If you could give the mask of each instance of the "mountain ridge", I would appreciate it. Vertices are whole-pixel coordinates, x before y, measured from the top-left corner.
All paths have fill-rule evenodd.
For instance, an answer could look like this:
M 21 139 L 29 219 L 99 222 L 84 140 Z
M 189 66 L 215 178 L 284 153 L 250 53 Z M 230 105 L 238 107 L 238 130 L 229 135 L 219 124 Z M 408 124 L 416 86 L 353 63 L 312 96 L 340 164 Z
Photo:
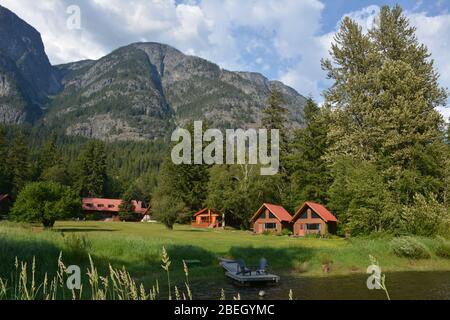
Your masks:
M 255 127 L 261 124 L 261 115 L 272 86 L 276 86 L 282 93 L 285 107 L 289 110 L 289 123 L 293 128 L 302 124 L 303 109 L 306 99 L 292 88 L 278 81 L 271 81 L 258 72 L 229 71 L 203 58 L 185 54 L 172 46 L 155 42 L 136 42 L 119 48 L 97 60 L 82 60 L 54 66 L 50 65 L 39 33 L 9 10 L 0 7 L 0 34 L 5 23 L 22 26 L 14 33 L 10 33 L 10 39 L 0 40 L 0 123 L 10 123 L 38 122 L 52 129 L 59 130 L 68 135 L 107 140 L 145 140 L 167 135 L 177 125 L 182 125 L 194 120 L 205 120 L 210 127 L 224 128 Z M 3 65 L 10 66 L 2 68 L 2 52 L 6 52 Z M 35 65 L 32 69 L 29 63 L 38 61 Z M 23 55 L 28 62 L 21 63 Z M 29 40 L 20 42 L 24 37 Z

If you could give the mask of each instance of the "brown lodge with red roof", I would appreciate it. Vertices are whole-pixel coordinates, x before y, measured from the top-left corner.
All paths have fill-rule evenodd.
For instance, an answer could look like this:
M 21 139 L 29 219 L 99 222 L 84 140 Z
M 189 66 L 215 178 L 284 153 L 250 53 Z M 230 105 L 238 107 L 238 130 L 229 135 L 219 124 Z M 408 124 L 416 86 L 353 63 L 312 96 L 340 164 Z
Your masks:
M 279 233 L 284 229 L 292 230 L 294 236 L 304 236 L 308 234 L 315 234 L 324 235 L 328 233 L 335 233 L 337 221 L 336 217 L 322 205 L 314 202 L 305 202 L 297 211 L 294 216 L 291 216 L 282 206 L 265 203 L 260 207 L 251 219 L 251 225 L 253 228 L 254 233 L 260 234 L 266 232 L 274 232 Z
M 317 234 L 324 235 L 328 233 L 336 234 L 336 228 L 337 220 L 335 216 L 326 208 L 322 205 L 317 203 L 311 202 L 305 202 L 297 211 L 293 217 L 291 221 L 294 236 L 304 236 L 308 234 Z
M 292 218 L 292 216 L 281 206 L 272 204 L 264 203 L 257 211 L 251 219 L 251 224 L 253 228 L 254 232 L 260 234 L 266 232 L 275 232 L 279 233 L 285 228 L 289 228 L 289 224 Z
M 100 220 L 105 220 L 103 219 L 119 220 L 118 213 L 119 215 L 120 207 L 122 200 L 120 199 L 90 198 L 82 198 L 82 209 L 85 214 L 96 214 Z M 141 201 L 132 200 L 132 205 L 135 213 L 143 217 L 144 215 L 148 214 L 149 208 L 145 208 L 145 207 Z

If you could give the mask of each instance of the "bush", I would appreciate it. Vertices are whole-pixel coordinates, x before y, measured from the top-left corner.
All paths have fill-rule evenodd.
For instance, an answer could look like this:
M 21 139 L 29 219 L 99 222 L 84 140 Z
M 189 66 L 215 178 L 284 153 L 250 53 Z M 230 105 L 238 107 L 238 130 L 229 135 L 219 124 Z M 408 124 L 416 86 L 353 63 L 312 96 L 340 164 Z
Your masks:
M 442 238 L 440 239 L 435 251 L 436 255 L 440 257 L 450 259 L 450 241 L 449 241 Z
M 76 216 L 81 211 L 81 202 L 76 192 L 68 187 L 52 182 L 35 182 L 25 186 L 19 194 L 13 207 L 10 215 L 14 220 L 22 222 L 41 223 L 46 227 L 52 227 L 56 220 L 68 218 Z
M 413 259 L 427 259 L 431 257 L 430 253 L 427 247 L 423 244 L 414 238 L 409 236 L 394 238 L 391 242 L 391 247 L 395 254 L 400 257 L 405 257 Z
M 426 197 L 422 195 L 415 195 L 413 204 L 411 206 L 403 208 L 401 216 L 402 222 L 402 228 L 406 233 L 420 236 L 429 237 L 442 233 L 442 230 L 447 230 L 449 217 L 449 213 L 445 205 L 439 203 L 434 195 L 430 195 Z
M 279 235 L 284 236 L 288 236 L 292 235 L 292 231 L 286 228 L 284 228 L 279 234 Z

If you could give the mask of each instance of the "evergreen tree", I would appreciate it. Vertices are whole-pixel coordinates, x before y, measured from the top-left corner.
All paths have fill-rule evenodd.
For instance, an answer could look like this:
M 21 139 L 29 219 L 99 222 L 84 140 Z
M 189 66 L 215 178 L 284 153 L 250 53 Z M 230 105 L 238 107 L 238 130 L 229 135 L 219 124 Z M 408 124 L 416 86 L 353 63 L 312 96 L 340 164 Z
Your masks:
M 277 188 L 281 183 L 282 175 L 266 176 L 261 176 L 259 173 L 260 168 L 256 165 L 221 165 L 210 168 L 210 177 L 208 185 L 208 196 L 205 203 L 208 208 L 212 208 L 220 210 L 225 216 L 227 225 L 239 226 L 245 229 L 249 228 L 249 220 L 257 209 L 265 202 L 280 203 L 280 192 Z
M 440 130 L 443 120 L 434 107 L 445 104 L 447 94 L 438 84 L 438 74 L 434 71 L 433 63 L 425 46 L 418 43 L 415 33 L 415 28 L 410 26 L 399 5 L 393 8 L 385 6 L 381 10 L 378 21 L 368 34 L 363 34 L 361 27 L 349 18 L 345 18 L 332 46 L 331 53 L 332 60 L 326 60 L 321 64 L 335 84 L 324 93 L 326 104 L 333 108 L 329 138 L 331 144 L 327 157 L 333 165 L 341 158 L 349 158 L 377 163 L 388 186 L 394 193 L 396 200 L 402 203 L 411 203 L 416 193 L 426 193 L 441 189 L 439 180 L 445 156 L 442 152 Z M 428 184 L 430 188 L 423 188 Z
M 106 158 L 105 147 L 103 143 L 98 141 L 89 141 L 85 146 L 78 159 L 77 178 L 77 187 L 81 195 L 87 197 L 100 197 L 104 196 L 107 177 Z
M 8 170 L 7 163 L 8 150 L 8 146 L 6 142 L 6 132 L 3 127 L 0 126 L 0 194 L 8 193 L 10 190 L 10 174 Z
M 334 182 L 329 191 L 330 199 L 328 206 L 337 216 L 340 222 L 341 232 L 348 232 L 353 235 L 368 234 L 374 232 L 391 231 L 398 231 L 399 221 L 399 207 L 394 201 L 391 194 L 387 188 L 382 175 L 378 169 L 374 164 L 367 161 L 353 160 L 340 160 L 335 165 L 333 169 Z
M 288 201 L 290 209 L 293 210 L 305 201 L 314 201 L 324 204 L 328 201 L 327 192 L 331 182 L 331 176 L 326 162 L 324 158 L 328 147 L 327 139 L 328 125 L 328 110 L 321 110 L 313 100 L 309 98 L 306 103 L 304 110 L 304 115 L 305 127 L 295 130 L 294 137 L 291 147 L 291 154 L 288 159 L 289 161 L 289 169 L 292 173 L 291 178 L 290 196 Z
M 6 161 L 6 165 L 7 169 L 10 173 L 11 177 L 11 195 L 16 196 L 25 185 L 30 178 L 29 151 L 25 135 L 21 131 L 17 131 L 15 135 L 12 145 L 9 146 L 8 153 Z
M 274 84 L 271 89 L 266 108 L 263 110 L 262 121 L 262 127 L 268 130 L 273 130 L 274 129 L 279 130 L 279 171 L 276 176 L 268 177 L 264 180 L 273 180 L 274 185 L 272 186 L 272 190 L 276 190 L 278 194 L 277 198 L 281 199 L 285 196 L 287 187 L 289 184 L 289 178 L 290 172 L 288 172 L 288 165 L 290 152 L 289 145 L 289 136 L 287 126 L 286 127 L 288 111 L 283 105 L 283 99 L 282 94 Z M 268 145 L 271 146 L 271 136 L 270 131 L 268 133 Z
M 44 170 L 59 164 L 60 160 L 60 157 L 57 145 L 55 132 L 54 134 L 53 132 L 47 139 L 45 143 L 42 148 L 42 150 L 40 156 L 40 164 L 41 170 Z
M 122 221 L 136 221 L 137 217 L 136 213 L 133 211 L 135 210 L 134 206 L 132 202 L 134 200 L 132 192 L 126 191 L 128 192 L 125 192 L 121 199 L 122 201 L 119 207 L 119 216 Z

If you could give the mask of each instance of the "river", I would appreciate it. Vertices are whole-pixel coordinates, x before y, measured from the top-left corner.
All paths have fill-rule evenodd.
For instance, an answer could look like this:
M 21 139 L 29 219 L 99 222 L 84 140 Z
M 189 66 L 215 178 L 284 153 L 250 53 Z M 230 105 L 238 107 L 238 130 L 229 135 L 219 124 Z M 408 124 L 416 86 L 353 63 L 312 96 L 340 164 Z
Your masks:
M 220 288 L 223 287 L 227 299 L 231 299 L 239 294 L 242 299 L 254 300 L 258 299 L 279 300 L 287 300 L 291 288 L 294 298 L 300 300 L 321 300 L 325 299 L 338 300 L 349 300 L 360 299 L 369 300 L 386 299 L 386 294 L 381 290 L 369 290 L 366 285 L 367 275 L 357 275 L 317 277 L 298 277 L 294 278 L 282 277 L 280 283 L 276 285 L 257 287 L 241 287 L 229 281 L 205 283 L 193 286 L 194 299 L 218 299 L 220 295 Z M 397 272 L 386 274 L 386 285 L 391 299 L 412 300 L 450 299 L 450 272 Z M 264 298 L 258 295 L 264 290 Z

